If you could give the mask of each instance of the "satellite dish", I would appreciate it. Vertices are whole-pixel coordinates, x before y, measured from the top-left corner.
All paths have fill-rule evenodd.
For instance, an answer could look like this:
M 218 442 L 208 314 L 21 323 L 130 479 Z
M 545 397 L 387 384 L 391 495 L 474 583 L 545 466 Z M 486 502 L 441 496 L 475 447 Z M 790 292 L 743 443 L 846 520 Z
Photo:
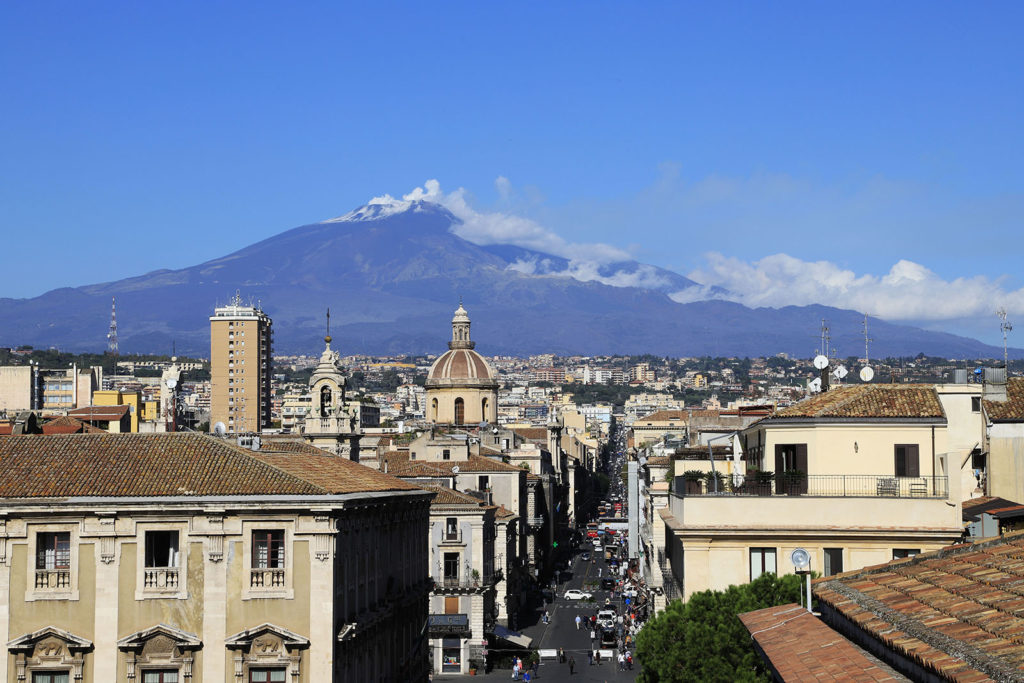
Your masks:
M 217 422 L 214 426 L 214 433 L 219 436 L 224 436 L 226 433 L 226 425 L 222 422 Z
M 859 375 L 860 379 L 864 382 L 869 382 L 873 379 L 874 375 L 873 369 L 869 366 L 865 366 L 860 370 Z
M 808 389 L 813 393 L 820 392 L 822 387 L 822 383 L 820 378 L 816 378 L 808 383 Z
M 456 465 L 452 467 L 451 470 L 453 474 L 458 474 L 460 470 L 459 466 Z
M 797 570 L 806 570 L 809 568 L 810 560 L 810 555 L 808 551 L 802 548 L 796 548 L 791 552 L 790 557 L 792 563 Z
M 829 360 L 826 356 L 822 355 L 818 355 L 813 359 L 813 364 L 815 368 L 821 370 L 826 368 L 829 364 Z
M 841 380 L 848 375 L 848 370 L 844 366 L 840 366 L 834 370 L 833 374 L 837 379 Z

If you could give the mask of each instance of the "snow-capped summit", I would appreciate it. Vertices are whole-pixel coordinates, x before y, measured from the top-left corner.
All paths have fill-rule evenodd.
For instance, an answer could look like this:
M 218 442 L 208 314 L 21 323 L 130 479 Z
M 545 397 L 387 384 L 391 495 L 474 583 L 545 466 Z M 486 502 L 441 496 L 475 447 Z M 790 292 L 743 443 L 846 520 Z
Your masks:
M 439 183 L 435 180 L 428 180 L 425 184 L 425 189 L 418 187 L 411 192 L 404 195 L 399 199 L 387 194 L 370 199 L 367 204 L 338 217 L 322 221 L 324 223 L 352 222 L 376 220 L 382 219 L 408 211 L 419 212 L 448 212 L 438 203 L 431 201 L 441 196 Z

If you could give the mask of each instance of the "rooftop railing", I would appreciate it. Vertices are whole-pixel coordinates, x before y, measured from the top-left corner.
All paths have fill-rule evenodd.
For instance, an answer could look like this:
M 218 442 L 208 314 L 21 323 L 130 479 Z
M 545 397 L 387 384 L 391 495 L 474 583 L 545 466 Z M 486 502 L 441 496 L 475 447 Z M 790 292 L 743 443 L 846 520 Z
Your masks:
M 752 475 L 740 478 L 722 477 L 716 493 L 713 481 L 687 481 L 678 476 L 673 483 L 673 495 L 680 497 L 707 496 L 791 496 L 846 497 L 944 499 L 948 497 L 948 478 L 944 476 L 902 477 L 887 475 L 791 475 L 786 474 L 769 477 L 760 477 Z

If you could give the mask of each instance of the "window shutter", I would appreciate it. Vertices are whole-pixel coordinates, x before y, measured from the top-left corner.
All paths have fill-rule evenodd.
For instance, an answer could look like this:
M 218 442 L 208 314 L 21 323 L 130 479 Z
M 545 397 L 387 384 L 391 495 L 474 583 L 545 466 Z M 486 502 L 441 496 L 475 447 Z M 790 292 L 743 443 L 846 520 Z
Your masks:
M 796 444 L 796 451 L 795 455 L 796 463 L 796 468 L 806 474 L 808 474 L 807 444 Z
M 784 471 L 785 467 L 783 448 L 782 444 L 775 444 L 775 474 L 780 474 Z
M 920 477 L 919 458 L 919 446 L 916 444 L 906 445 L 906 471 L 908 477 Z

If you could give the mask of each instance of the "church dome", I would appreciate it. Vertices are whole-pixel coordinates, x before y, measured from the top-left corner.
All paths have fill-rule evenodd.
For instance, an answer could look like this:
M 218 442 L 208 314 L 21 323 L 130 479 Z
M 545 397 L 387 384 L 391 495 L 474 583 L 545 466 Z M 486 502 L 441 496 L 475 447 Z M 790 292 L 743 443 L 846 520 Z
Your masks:
M 474 350 L 458 348 L 449 350 L 435 361 L 431 367 L 427 379 L 427 385 L 438 384 L 455 384 L 464 385 L 471 384 L 490 385 L 496 383 L 494 372 L 490 366 L 482 356 Z
M 470 338 L 470 320 L 467 312 L 460 303 L 452 319 L 452 339 L 448 344 L 449 350 L 436 360 L 431 367 L 426 382 L 426 387 L 439 387 L 443 386 L 497 388 L 497 382 L 495 372 L 481 355 L 474 350 L 475 343 Z

